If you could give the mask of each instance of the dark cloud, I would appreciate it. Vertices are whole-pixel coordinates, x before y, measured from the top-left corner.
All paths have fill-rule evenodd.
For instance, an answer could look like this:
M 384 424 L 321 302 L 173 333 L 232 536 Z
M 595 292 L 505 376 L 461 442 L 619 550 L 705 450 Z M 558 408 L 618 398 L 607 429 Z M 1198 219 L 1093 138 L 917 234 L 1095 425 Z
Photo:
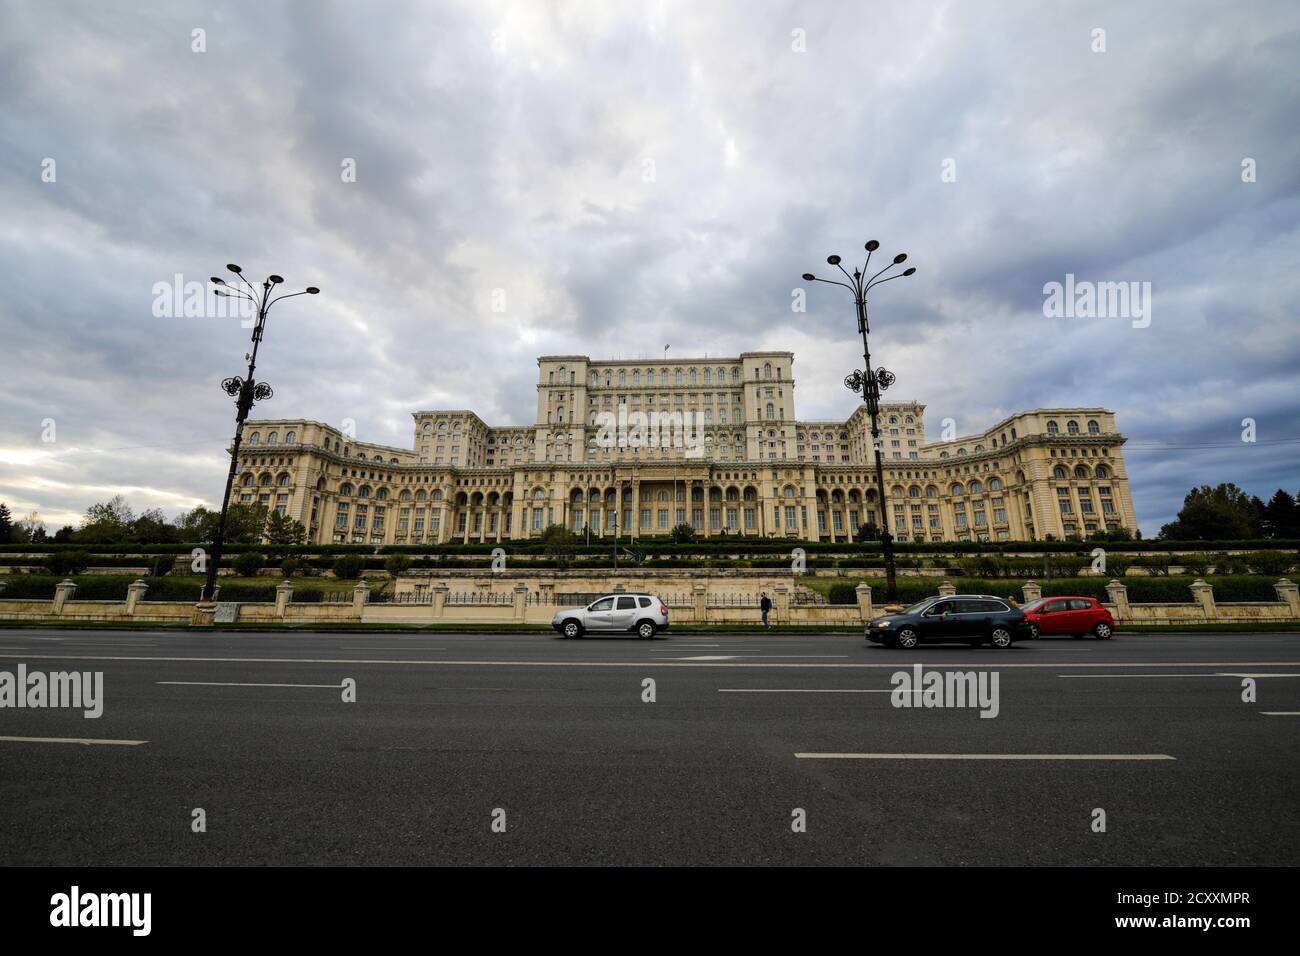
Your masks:
M 0 321 L 8 360 L 0 384 L 0 498 L 60 523 L 120 489 L 136 507 L 179 508 L 217 496 L 231 408 L 216 382 L 239 370 L 247 334 L 235 319 L 153 317 L 154 283 L 204 279 L 230 261 L 326 290 L 273 311 L 260 369 L 277 391 L 264 416 L 357 421 L 362 438 L 406 445 L 414 408 L 470 407 L 499 425 L 532 421 L 538 353 L 652 356 L 794 349 L 800 411 L 805 418 L 844 418 L 854 405 L 839 381 L 859 360 L 851 303 L 832 286 L 807 289 L 807 312 L 791 311 L 792 291 L 834 251 L 851 260 L 868 237 L 910 254 L 919 274 L 879 290 L 872 303 L 875 357 L 898 373 L 897 393 L 973 432 L 1022 407 L 1100 404 L 1118 413 L 1143 530 L 1154 534 L 1190 485 L 1231 479 L 1264 498 L 1280 485 L 1296 491 L 1298 438 L 1300 127 L 1292 65 L 1300 56 L 1300 10 L 1283 2 L 1061 5 L 924 3 L 865 9 L 858 4 L 690 4 L 156 3 L 131 8 L 0 2 L 0 201 Z M 1071 273 L 1086 280 L 1152 282 L 1153 322 L 1044 318 L 1042 285 Z M 1245 417 L 1258 421 L 1259 443 L 1238 441 Z M 191 52 L 193 29 L 207 30 L 207 53 Z M 58 161 L 56 184 L 39 179 L 45 158 Z M 1090 50 L 1095 27 L 1107 30 L 1107 52 Z M 1240 180 L 1247 156 L 1258 164 L 1258 182 Z M 57 422 L 57 442 L 40 441 L 45 419 Z M 357 182 L 339 177 L 345 159 L 356 160 Z

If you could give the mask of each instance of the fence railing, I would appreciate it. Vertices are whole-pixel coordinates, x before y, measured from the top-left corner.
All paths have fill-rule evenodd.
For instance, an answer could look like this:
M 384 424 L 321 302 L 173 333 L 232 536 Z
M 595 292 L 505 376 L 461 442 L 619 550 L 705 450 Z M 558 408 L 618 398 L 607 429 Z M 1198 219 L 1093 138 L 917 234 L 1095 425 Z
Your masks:
M 447 606 L 513 606 L 514 598 L 512 593 L 504 592 L 478 591 L 480 592 L 448 592 L 445 604 Z

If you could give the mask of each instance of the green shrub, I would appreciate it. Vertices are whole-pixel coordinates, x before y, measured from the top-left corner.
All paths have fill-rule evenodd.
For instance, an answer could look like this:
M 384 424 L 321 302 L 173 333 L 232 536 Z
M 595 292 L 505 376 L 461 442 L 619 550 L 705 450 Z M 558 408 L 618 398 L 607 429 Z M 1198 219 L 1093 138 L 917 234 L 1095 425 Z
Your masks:
M 69 576 L 83 573 L 89 565 L 89 556 L 86 551 L 76 550 L 56 551 L 46 556 L 42 563 L 43 567 L 51 574 Z
M 287 578 L 291 578 L 298 574 L 303 570 L 304 564 L 301 559 L 293 557 L 287 557 L 280 563 L 280 569 L 283 575 Z
M 1297 560 L 1297 556 L 1292 553 L 1271 550 L 1252 552 L 1244 556 L 1245 561 L 1256 574 L 1278 577 L 1288 573 Z
M 392 554 L 384 561 L 384 568 L 391 576 L 395 578 L 401 575 L 410 567 L 411 563 L 410 559 L 403 555 L 397 554 Z
M 155 578 L 162 577 L 170 573 L 174 569 L 176 561 L 176 555 L 160 555 L 153 558 L 150 563 L 150 576 Z
M 343 556 L 334 561 L 333 570 L 335 577 L 344 580 L 354 580 L 360 577 L 364 564 L 363 560 L 356 556 Z
M 828 603 L 835 605 L 853 605 L 857 604 L 856 585 L 838 583 L 829 587 L 827 595 Z
M 232 562 L 232 566 L 239 575 L 245 577 L 251 577 L 257 575 L 265 563 L 265 556 L 259 552 L 254 551 L 240 553 Z

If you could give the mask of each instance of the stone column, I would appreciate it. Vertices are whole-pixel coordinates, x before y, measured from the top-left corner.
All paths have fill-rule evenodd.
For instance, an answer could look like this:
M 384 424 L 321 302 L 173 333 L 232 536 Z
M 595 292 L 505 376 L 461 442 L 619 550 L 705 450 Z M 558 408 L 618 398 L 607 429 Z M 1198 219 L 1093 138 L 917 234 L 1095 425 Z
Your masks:
M 370 591 L 368 584 L 362 578 L 353 589 L 353 612 L 359 618 L 363 612 L 363 608 L 368 602 Z
M 287 615 L 287 609 L 292 600 L 293 586 L 291 582 L 287 579 L 276 587 L 275 615 L 280 618 L 285 618 Z
M 789 586 L 781 582 L 774 587 L 773 611 L 778 622 L 790 623 L 789 607 L 790 608 Z
M 860 582 L 855 589 L 860 616 L 863 623 L 867 622 L 873 617 L 872 587 L 865 582 Z
M 698 583 L 693 585 L 692 591 L 694 610 L 694 623 L 701 624 L 706 623 L 707 613 L 707 585 Z
M 432 586 L 432 616 L 436 618 L 444 617 L 447 597 L 449 590 L 449 586 L 441 582 Z
M 1295 617 L 1300 617 L 1300 587 L 1286 578 L 1282 578 L 1274 585 L 1279 601 L 1288 605 L 1290 614 Z
M 951 596 L 956 594 L 956 587 L 946 580 L 939 585 L 938 592 L 941 596 Z
M 1214 621 L 1217 617 L 1217 611 L 1212 586 L 1201 579 L 1196 579 L 1190 586 L 1193 596 L 1193 600 L 1201 606 L 1208 621 Z
M 139 603 L 143 598 L 149 586 L 142 580 L 138 579 L 128 586 L 127 593 L 125 613 L 128 616 L 133 616 L 136 612 Z
M 1106 587 L 1108 602 L 1114 606 L 1115 610 L 1114 617 L 1121 619 L 1126 619 L 1130 617 L 1130 608 L 1126 585 L 1116 580 L 1111 580 Z
M 59 616 L 63 614 L 66 603 L 72 599 L 77 588 L 77 584 L 69 579 L 65 579 L 56 586 L 52 607 L 52 611 L 55 616 Z
M 1042 596 L 1041 588 L 1035 581 L 1028 581 L 1022 587 L 1023 603 L 1028 603 L 1032 601 L 1039 600 Z
M 521 581 L 515 584 L 513 591 L 513 616 L 515 621 L 525 621 L 528 589 L 527 584 Z

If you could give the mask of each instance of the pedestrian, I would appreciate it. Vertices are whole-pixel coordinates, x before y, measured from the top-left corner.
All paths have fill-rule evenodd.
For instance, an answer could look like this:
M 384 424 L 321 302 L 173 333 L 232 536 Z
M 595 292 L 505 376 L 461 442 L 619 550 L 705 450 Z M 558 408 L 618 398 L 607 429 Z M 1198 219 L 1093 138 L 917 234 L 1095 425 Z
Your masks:
M 1011 607 L 1018 607 L 1019 605 L 1013 596 L 1008 595 L 1007 600 Z
M 760 608 L 762 621 L 762 625 L 770 630 L 769 615 L 772 605 L 772 603 L 764 591 L 760 599 Z

